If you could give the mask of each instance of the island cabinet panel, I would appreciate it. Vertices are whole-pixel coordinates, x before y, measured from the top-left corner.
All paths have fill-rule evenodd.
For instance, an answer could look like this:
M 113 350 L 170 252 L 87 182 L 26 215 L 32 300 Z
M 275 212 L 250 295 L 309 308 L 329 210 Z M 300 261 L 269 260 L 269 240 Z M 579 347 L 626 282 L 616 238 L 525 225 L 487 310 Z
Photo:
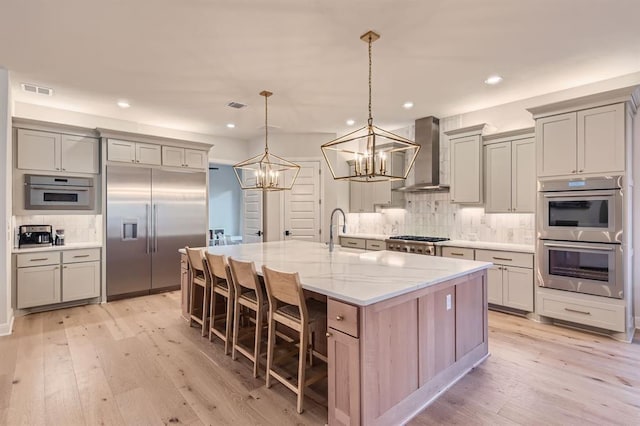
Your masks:
M 456 348 L 455 341 L 455 292 L 451 287 L 420 297 L 418 308 L 419 334 L 418 338 L 419 346 L 419 374 L 420 386 L 424 385 L 439 373 L 455 363 L 455 352 Z
M 455 289 L 456 297 L 456 361 L 460 360 L 466 355 L 479 346 L 486 342 L 486 322 L 487 302 L 485 286 L 479 285 L 473 281 L 457 284 Z
M 181 254 L 181 260 L 180 264 L 181 276 L 180 280 L 181 290 L 181 305 L 182 317 L 186 320 L 190 320 L 189 307 L 190 290 L 189 281 L 189 273 L 187 256 L 185 254 Z
M 328 416 L 330 425 L 360 425 L 360 352 L 359 339 L 330 329 L 327 340 L 328 350 L 328 385 L 331 390 L 328 394 L 328 405 L 329 411 Z

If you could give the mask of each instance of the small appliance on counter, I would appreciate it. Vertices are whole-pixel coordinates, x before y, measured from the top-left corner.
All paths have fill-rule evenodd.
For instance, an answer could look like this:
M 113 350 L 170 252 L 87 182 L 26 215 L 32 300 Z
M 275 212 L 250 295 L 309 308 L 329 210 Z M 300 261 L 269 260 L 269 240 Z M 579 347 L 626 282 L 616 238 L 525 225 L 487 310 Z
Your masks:
M 61 246 L 65 244 L 65 240 L 64 229 L 56 229 L 55 233 L 54 244 L 54 245 L 59 246 Z
M 21 225 L 18 229 L 18 248 L 28 248 L 52 246 L 52 225 Z

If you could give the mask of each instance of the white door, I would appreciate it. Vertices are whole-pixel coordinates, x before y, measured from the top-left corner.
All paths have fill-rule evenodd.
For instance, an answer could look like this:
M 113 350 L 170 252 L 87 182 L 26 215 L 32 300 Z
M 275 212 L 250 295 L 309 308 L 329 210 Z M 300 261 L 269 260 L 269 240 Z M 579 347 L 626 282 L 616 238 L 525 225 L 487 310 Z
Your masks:
M 291 191 L 284 191 L 284 239 L 296 239 L 319 242 L 320 238 L 320 165 L 318 161 L 297 162 L 301 167 L 300 172 L 294 185 Z
M 259 190 L 243 190 L 243 243 L 251 243 L 262 242 L 263 229 L 262 216 L 263 192 Z M 256 184 L 256 176 L 250 173 L 245 173 L 245 186 L 252 186 Z

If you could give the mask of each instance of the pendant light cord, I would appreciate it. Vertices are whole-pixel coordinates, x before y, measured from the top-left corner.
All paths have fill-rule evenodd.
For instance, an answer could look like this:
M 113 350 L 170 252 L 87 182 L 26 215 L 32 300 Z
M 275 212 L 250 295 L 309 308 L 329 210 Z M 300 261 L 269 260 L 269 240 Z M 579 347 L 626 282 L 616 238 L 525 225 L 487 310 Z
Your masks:
M 268 95 L 265 95 L 265 153 L 268 153 L 268 119 L 267 121 L 268 113 L 268 104 L 267 106 L 268 100 Z
M 369 95 L 368 110 L 369 114 L 368 121 L 368 125 L 371 126 L 373 121 L 372 116 L 372 36 L 373 35 L 369 34 L 368 48 L 369 68 L 368 70 L 369 74 L 368 84 L 369 86 Z

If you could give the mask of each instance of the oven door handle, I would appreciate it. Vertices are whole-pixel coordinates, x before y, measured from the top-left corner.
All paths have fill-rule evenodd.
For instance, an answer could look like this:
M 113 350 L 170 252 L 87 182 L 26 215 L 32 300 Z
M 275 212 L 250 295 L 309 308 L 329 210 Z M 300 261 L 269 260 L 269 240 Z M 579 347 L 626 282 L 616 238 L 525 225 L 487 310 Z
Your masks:
M 36 190 L 46 190 L 58 192 L 86 192 L 89 190 L 86 188 L 64 187 L 38 187 L 32 186 L 31 189 Z
M 614 251 L 615 249 L 614 247 L 600 246 L 601 245 L 596 246 L 586 245 L 568 244 L 552 243 L 546 243 L 546 242 L 542 244 L 546 247 L 566 248 L 581 249 L 589 250 L 606 251 Z
M 597 197 L 601 196 L 608 197 L 615 196 L 617 191 L 621 190 L 602 190 L 600 191 L 576 191 L 566 192 L 568 191 L 557 192 L 543 193 L 544 198 L 574 198 Z

